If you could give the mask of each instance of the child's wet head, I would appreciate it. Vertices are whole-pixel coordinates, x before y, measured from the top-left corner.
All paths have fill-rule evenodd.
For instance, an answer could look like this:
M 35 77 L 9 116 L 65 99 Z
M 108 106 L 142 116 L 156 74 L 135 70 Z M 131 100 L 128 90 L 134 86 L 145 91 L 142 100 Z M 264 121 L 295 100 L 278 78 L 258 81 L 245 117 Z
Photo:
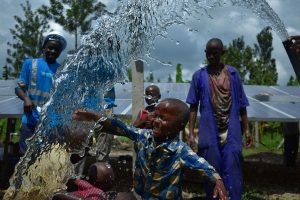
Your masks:
M 156 107 L 152 120 L 153 131 L 154 137 L 162 139 L 164 138 L 173 137 L 179 134 L 180 131 L 183 130 L 188 120 L 189 116 L 189 110 L 187 105 L 183 102 L 181 100 L 169 98 L 170 99 L 165 99 L 160 102 Z
M 107 191 L 111 189 L 113 185 L 114 179 L 115 179 L 113 170 L 110 164 L 106 162 L 96 162 L 89 167 L 88 175 L 89 175 L 90 182 L 96 186 L 104 191 Z

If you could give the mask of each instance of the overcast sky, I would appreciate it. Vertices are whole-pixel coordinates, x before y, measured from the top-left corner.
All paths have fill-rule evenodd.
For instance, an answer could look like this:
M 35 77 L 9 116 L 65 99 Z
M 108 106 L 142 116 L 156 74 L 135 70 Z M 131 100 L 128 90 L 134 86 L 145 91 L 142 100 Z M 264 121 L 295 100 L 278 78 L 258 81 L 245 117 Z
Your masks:
M 169 73 L 175 80 L 175 71 L 177 63 L 181 63 L 183 72 L 183 80 L 190 80 L 194 71 L 198 69 L 203 63 L 205 58 L 204 51 L 206 41 L 213 37 L 220 37 L 226 45 L 237 37 L 244 36 L 245 42 L 252 47 L 256 40 L 256 36 L 267 24 L 261 20 L 249 10 L 243 9 L 239 9 L 228 6 L 212 10 L 208 11 L 211 17 L 203 15 L 200 20 L 196 20 L 192 19 L 187 22 L 188 26 L 179 25 L 173 26 L 169 29 L 168 39 L 157 38 L 155 41 L 155 50 L 151 51 L 151 56 L 164 62 L 170 62 L 173 66 L 163 66 L 156 62 L 150 60 L 145 67 L 145 76 L 147 76 L 150 70 L 153 71 L 155 80 L 167 81 Z M 15 22 L 13 16 L 21 14 L 23 9 L 18 5 L 26 0 L 0 0 L 2 4 L 0 8 L 0 74 L 2 74 L 2 68 L 5 64 L 6 52 L 7 47 L 6 42 L 13 40 L 8 29 L 13 27 Z M 300 0 L 267 0 L 271 7 L 276 12 L 283 23 L 284 23 L 289 35 L 293 35 L 300 34 Z M 274 46 L 273 56 L 276 60 L 277 69 L 279 74 L 278 84 L 285 86 L 291 74 L 295 76 L 291 65 L 282 44 L 281 40 L 277 34 L 273 30 L 273 48 Z M 47 4 L 48 0 L 29 0 L 34 10 L 43 3 Z M 68 42 L 68 48 L 74 47 L 74 37 L 65 32 Z M 116 0 L 102 0 L 109 8 L 113 8 Z M 62 31 L 62 28 L 52 22 L 52 28 L 58 30 Z M 61 54 L 60 60 L 64 58 L 65 54 Z

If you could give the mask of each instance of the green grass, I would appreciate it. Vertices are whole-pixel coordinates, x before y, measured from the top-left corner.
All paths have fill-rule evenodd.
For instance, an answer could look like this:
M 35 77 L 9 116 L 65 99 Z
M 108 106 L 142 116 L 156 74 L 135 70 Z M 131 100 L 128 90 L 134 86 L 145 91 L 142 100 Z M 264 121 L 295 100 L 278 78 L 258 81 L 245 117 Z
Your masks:
M 253 188 L 250 188 L 250 187 L 246 185 L 244 189 L 244 192 L 242 196 L 242 200 L 263 200 L 267 199 L 267 194 L 260 192 Z
M 0 119 L 0 143 L 3 143 L 5 139 L 7 126 L 7 119 Z M 16 133 L 19 133 L 21 124 L 21 120 L 19 117 L 16 121 L 15 130 Z M 15 143 L 19 141 L 19 136 L 13 136 L 12 138 L 12 142 Z
M 267 148 L 264 146 L 261 145 L 258 147 L 244 148 L 243 151 L 243 156 L 245 157 L 256 154 L 264 152 L 270 152 L 280 154 L 284 153 L 283 152 L 283 150 L 281 149 L 272 149 L 272 150 L 268 148 Z

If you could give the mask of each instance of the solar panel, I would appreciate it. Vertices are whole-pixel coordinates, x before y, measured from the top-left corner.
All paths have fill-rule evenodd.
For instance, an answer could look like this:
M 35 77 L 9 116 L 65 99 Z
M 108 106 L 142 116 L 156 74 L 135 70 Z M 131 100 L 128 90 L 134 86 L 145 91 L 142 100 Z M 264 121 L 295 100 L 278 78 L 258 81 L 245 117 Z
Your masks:
M 249 121 L 278 121 L 287 122 L 300 121 L 300 87 L 290 86 L 259 86 L 245 85 L 244 89 L 251 105 L 247 108 Z M 0 80 L 0 118 L 13 117 L 21 117 L 23 110 L 23 102 L 15 96 L 14 91 L 16 84 L 16 80 Z M 132 86 L 130 82 L 126 84 L 115 84 L 116 98 L 116 103 L 117 107 L 114 108 L 114 115 L 122 115 L 131 116 L 132 112 Z M 162 99 L 167 98 L 177 98 L 183 101 L 185 101 L 190 85 L 189 83 L 155 83 L 161 90 Z M 145 83 L 143 87 L 147 87 L 151 83 Z

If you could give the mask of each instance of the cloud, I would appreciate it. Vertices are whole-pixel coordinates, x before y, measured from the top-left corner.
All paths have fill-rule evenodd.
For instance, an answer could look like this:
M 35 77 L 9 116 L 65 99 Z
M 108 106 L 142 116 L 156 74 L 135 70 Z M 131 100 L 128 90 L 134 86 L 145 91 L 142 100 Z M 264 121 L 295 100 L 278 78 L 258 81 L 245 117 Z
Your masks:
M 222 39 L 225 45 L 237 37 L 244 36 L 246 44 L 252 46 L 256 41 L 256 36 L 268 23 L 263 21 L 250 10 L 243 8 L 234 8 L 230 6 L 223 6 L 225 7 L 208 10 L 209 16 L 203 13 L 197 21 L 193 16 L 187 20 L 186 25 L 174 25 L 168 29 L 168 39 L 157 37 L 154 42 L 155 44 L 154 48 L 151 52 L 151 56 L 163 62 L 170 62 L 173 66 L 165 66 L 158 62 L 152 59 L 147 59 L 148 63 L 145 66 L 145 75 L 146 77 L 151 69 L 153 71 L 155 79 L 159 78 L 162 81 L 167 81 L 169 73 L 173 76 L 173 81 L 175 77 L 176 63 L 182 63 L 183 80 L 190 80 L 194 71 L 196 71 L 205 60 L 204 49 L 207 40 L 213 37 L 218 37 Z M 23 13 L 19 4 L 24 0 L 3 0 L 0 10 L 0 19 L 1 23 L 0 32 L 0 74 L 5 63 L 6 53 L 6 42 L 12 39 L 8 28 L 12 28 L 15 22 L 12 16 Z M 298 10 L 300 6 L 300 1 L 296 0 L 266 0 L 285 25 L 289 35 L 300 34 L 299 22 L 300 14 Z M 279 77 L 278 84 L 285 84 L 290 75 L 294 75 L 293 70 L 283 47 L 280 38 L 276 32 L 273 32 L 273 48 L 274 46 L 273 56 L 277 62 Z M 115 0 L 101 0 L 110 9 L 114 9 L 117 4 Z M 32 7 L 36 8 L 43 3 L 47 3 L 49 0 L 31 0 Z M 68 44 L 68 48 L 73 48 L 74 42 L 74 36 L 70 35 L 66 33 Z M 52 23 L 51 27 L 55 29 L 63 30 L 56 24 Z M 64 58 L 66 54 L 62 54 L 60 59 Z M 278 23 L 275 21 L 270 23 Z

